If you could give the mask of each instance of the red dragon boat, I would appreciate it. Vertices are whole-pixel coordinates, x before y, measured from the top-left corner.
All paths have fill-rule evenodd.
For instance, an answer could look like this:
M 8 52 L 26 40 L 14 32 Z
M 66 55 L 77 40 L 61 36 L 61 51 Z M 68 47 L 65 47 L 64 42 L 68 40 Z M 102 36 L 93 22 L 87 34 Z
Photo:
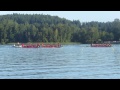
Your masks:
M 60 48 L 61 46 L 61 44 L 57 43 L 59 44 L 43 44 L 39 47 L 46 48 Z
M 61 44 L 57 43 L 59 44 L 41 44 L 43 45 L 37 44 L 25 44 L 27 45 L 23 44 L 21 44 L 17 43 L 19 44 L 14 44 L 13 48 L 14 47 L 19 48 L 40 48 L 38 47 L 45 48 L 60 48 L 61 46 Z
M 113 45 L 109 44 L 91 44 L 91 47 L 111 47 Z
M 25 44 L 27 45 L 23 44 L 14 44 L 13 48 L 14 47 L 19 48 L 39 48 L 41 46 L 38 44 Z

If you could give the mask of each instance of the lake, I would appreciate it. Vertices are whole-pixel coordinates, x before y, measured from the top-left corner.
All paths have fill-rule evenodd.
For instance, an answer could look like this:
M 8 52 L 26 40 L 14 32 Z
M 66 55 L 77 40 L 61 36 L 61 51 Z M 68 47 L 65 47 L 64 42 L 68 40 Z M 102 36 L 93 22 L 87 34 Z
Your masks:
M 59 48 L 15 48 L 10 45 L 0 45 L 0 79 L 120 79 L 120 45 L 118 44 L 115 45 L 115 44 L 111 47 L 90 47 L 90 45 L 88 44 L 82 44 L 80 45 L 63 45 L 63 47 Z

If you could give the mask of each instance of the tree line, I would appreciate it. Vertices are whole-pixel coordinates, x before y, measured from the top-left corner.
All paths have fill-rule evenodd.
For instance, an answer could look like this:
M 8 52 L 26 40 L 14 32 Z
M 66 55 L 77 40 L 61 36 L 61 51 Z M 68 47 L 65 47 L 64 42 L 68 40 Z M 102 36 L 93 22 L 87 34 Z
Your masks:
M 73 20 L 73 21 L 65 19 L 66 18 L 61 18 L 57 16 L 53 16 L 40 14 L 22 14 L 12 13 L 14 14 L 0 15 L 0 43 L 2 44 L 6 43 L 19 42 L 27 43 L 28 42 L 73 42 L 88 43 L 95 42 L 114 41 L 119 41 L 120 39 L 120 20 L 115 18 L 113 22 L 105 22 L 107 23 L 101 22 L 92 21 L 90 22 L 84 22 L 82 23 L 78 20 Z

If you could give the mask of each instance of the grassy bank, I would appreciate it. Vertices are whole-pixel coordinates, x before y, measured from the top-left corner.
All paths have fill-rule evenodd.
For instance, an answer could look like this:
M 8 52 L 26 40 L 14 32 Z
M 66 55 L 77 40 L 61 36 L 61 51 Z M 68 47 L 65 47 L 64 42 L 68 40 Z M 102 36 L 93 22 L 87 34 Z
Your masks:
M 81 44 L 78 42 L 61 42 L 63 43 L 57 42 L 29 42 L 27 43 L 23 43 L 26 44 L 34 44 L 38 43 L 43 44 L 41 43 L 48 44 L 55 44 L 60 43 L 62 45 L 70 45 Z M 10 45 L 17 44 L 17 42 L 13 43 L 15 42 L 11 43 L 7 43 L 7 45 Z
M 76 42 L 63 42 L 60 44 L 65 45 L 73 45 L 80 44 L 82 43 Z

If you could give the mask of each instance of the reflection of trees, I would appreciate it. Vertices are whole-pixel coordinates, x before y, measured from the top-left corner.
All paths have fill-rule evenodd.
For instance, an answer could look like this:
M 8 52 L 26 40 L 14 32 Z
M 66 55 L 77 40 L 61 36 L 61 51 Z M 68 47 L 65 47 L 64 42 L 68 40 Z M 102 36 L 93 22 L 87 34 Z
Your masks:
M 119 51 L 118 47 L 113 48 L 112 46 L 114 56 L 113 54 L 113 57 L 115 58 L 114 62 L 115 60 L 115 64 L 120 65 L 120 49 Z

